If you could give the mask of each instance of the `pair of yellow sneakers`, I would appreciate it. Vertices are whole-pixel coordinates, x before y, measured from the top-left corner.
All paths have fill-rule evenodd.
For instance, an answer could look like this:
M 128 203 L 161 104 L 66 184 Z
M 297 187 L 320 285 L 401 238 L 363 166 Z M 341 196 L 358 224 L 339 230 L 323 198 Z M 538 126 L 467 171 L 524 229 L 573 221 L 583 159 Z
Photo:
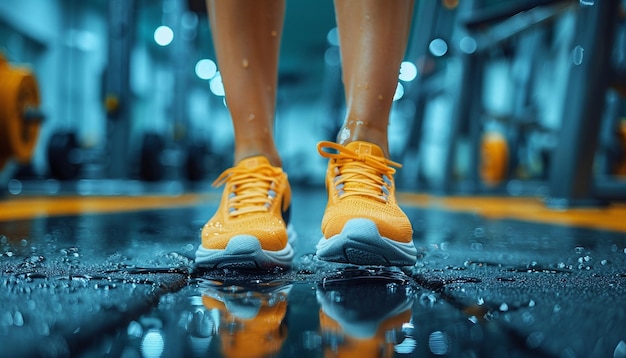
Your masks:
M 364 265 L 405 266 L 415 264 L 416 250 L 412 240 L 412 228 L 409 220 L 396 201 L 393 175 L 399 164 L 386 159 L 380 146 L 367 142 L 357 141 L 344 146 L 330 142 L 319 142 L 318 147 L 319 154 L 329 159 L 326 180 L 328 200 L 322 222 L 322 237 L 316 247 L 316 255 L 323 260 Z M 289 222 L 291 199 L 292 195 L 286 174 L 281 168 L 272 166 L 264 156 L 256 156 L 242 160 L 235 166 L 223 172 L 213 185 L 226 184 L 218 210 L 202 229 L 201 238 L 202 242 L 196 253 L 196 265 L 210 268 L 238 268 L 267 269 L 276 267 L 290 268 L 295 251 L 291 244 L 295 238 L 295 232 Z

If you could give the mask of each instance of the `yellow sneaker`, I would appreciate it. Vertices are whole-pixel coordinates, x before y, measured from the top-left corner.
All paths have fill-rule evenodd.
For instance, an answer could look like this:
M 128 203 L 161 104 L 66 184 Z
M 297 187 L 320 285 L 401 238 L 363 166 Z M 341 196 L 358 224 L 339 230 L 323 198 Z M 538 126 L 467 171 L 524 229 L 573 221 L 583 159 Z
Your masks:
M 333 335 L 340 338 L 334 338 L 341 343 L 331 346 L 325 347 L 325 357 L 357 358 L 378 357 L 394 357 L 394 351 L 395 347 L 398 343 L 389 341 L 388 337 L 393 335 L 394 332 L 400 330 L 404 324 L 410 322 L 412 311 L 409 309 L 399 313 L 395 316 L 388 318 L 378 326 L 374 332 L 368 332 L 365 330 L 372 327 L 363 328 L 356 326 L 345 326 L 346 322 L 340 318 L 336 318 L 330 315 L 321 308 L 319 314 L 320 324 L 321 330 L 324 336 Z
M 267 158 L 260 156 L 243 159 L 235 166 L 223 172 L 213 184 L 217 186 L 225 184 L 220 204 L 215 214 L 204 226 L 201 233 L 201 245 L 196 252 L 196 264 L 204 267 L 215 268 L 255 268 L 265 269 L 277 267 L 287 268 L 291 265 L 293 250 L 288 239 L 294 239 L 295 233 L 288 225 L 291 191 L 286 175 L 281 168 L 271 166 Z
M 319 154 L 330 159 L 326 176 L 326 186 L 328 193 L 328 202 L 322 222 L 322 230 L 323 236 L 316 246 L 318 257 L 324 260 L 365 265 L 413 265 L 416 260 L 416 250 L 412 240 L 412 226 L 406 215 L 399 207 L 396 201 L 393 175 L 396 170 L 391 166 L 400 167 L 401 165 L 385 158 L 380 147 L 372 143 L 357 141 L 344 146 L 330 142 L 319 142 L 318 147 Z
M 412 309 L 415 295 L 409 285 L 386 276 L 369 276 L 363 275 L 344 279 L 323 281 L 316 289 L 316 295 L 320 308 L 319 315 L 320 325 L 323 341 L 328 342 L 324 347 L 326 357 L 358 358 L 375 357 L 394 357 L 394 351 L 401 352 L 403 347 L 410 347 L 414 338 L 403 331 L 405 326 L 410 324 L 412 317 Z M 405 354 L 412 350 L 404 349 Z M 347 273 L 350 277 L 350 270 L 346 269 Z M 390 290 L 391 285 L 397 289 Z
M 218 332 L 221 339 L 221 352 L 224 357 L 232 358 L 247 357 L 272 357 L 277 355 L 287 337 L 288 330 L 285 319 L 287 308 L 287 298 L 290 286 L 283 288 L 279 291 L 270 293 L 262 293 L 251 291 L 240 293 L 227 293 L 208 290 L 202 295 L 202 303 L 208 311 L 219 310 L 219 328 Z

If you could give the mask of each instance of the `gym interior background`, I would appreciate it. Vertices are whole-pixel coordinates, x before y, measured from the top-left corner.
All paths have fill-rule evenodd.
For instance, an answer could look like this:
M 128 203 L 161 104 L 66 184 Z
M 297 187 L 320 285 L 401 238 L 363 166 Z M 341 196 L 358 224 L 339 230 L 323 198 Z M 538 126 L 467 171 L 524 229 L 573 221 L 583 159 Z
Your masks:
M 315 255 L 326 198 L 322 186 L 326 164 L 315 149 L 316 142 L 333 138 L 345 112 L 332 0 L 288 0 L 280 66 L 276 139 L 294 190 L 292 219 L 298 234 L 293 270 L 265 274 L 197 269 L 193 261 L 200 229 L 218 205 L 220 189 L 210 189 L 211 180 L 232 163 L 232 130 L 220 83 L 203 0 L 0 0 L 0 335 L 1 356 L 144 357 L 227 356 L 222 347 L 238 346 L 253 355 L 252 347 L 275 347 L 277 357 L 340 356 L 351 348 L 383 347 L 396 356 L 537 357 L 626 357 L 626 203 L 626 161 L 624 0 L 416 0 L 413 28 L 391 116 L 390 137 L 392 158 L 404 165 L 397 175 L 398 199 L 411 220 L 419 256 L 414 267 L 353 269 L 319 261 Z M 363 327 L 379 331 L 363 341 Z
M 543 197 L 548 206 L 598 205 L 626 199 L 626 125 L 622 92 L 624 81 L 624 34 L 622 1 L 475 0 L 469 1 L 444 0 L 440 1 L 416 1 L 414 22 L 406 59 L 400 71 L 390 127 L 391 157 L 405 165 L 398 175 L 398 184 L 403 190 L 439 193 L 526 195 Z M 232 163 L 232 133 L 203 0 L 5 0 L 0 3 L 0 86 L 5 95 L 0 101 L 0 178 L 2 195 L 54 194 L 66 191 L 88 194 L 124 193 L 130 190 L 184 191 L 202 188 Z M 332 0 L 288 0 L 281 52 L 276 139 L 292 183 L 300 185 L 323 185 L 325 163 L 315 150 L 316 141 L 333 139 L 343 116 L 343 94 Z

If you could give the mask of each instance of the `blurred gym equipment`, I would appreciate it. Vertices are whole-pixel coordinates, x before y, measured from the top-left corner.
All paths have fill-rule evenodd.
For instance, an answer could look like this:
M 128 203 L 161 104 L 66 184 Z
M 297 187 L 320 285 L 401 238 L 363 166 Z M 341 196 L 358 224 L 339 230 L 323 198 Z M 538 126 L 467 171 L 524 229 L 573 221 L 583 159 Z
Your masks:
M 83 151 L 80 147 L 76 133 L 69 131 L 61 131 L 52 135 L 48 143 L 47 151 L 49 170 L 52 177 L 62 180 L 72 180 L 78 178 L 83 164 Z
M 410 138 L 403 153 L 406 165 L 403 183 L 410 187 L 444 193 L 462 192 L 466 193 L 501 192 L 516 195 L 537 195 L 545 197 L 547 206 L 559 208 L 574 206 L 601 205 L 607 201 L 626 199 L 626 183 L 617 175 L 620 161 L 625 153 L 621 144 L 619 125 L 624 109 L 613 90 L 626 88 L 624 57 L 614 55 L 621 50 L 617 35 L 624 30 L 620 20 L 620 0 L 588 2 L 565 0 L 544 0 L 499 2 L 476 0 L 449 5 L 449 2 L 429 2 L 421 5 L 408 58 L 417 63 L 421 75 L 404 94 L 414 99 L 417 111 L 412 124 Z M 414 168 L 410 161 L 425 161 L 425 145 L 437 139 L 441 160 L 434 160 L 441 173 L 433 179 L 423 177 L 431 174 L 420 166 Z M 426 124 L 426 108 L 438 99 L 446 104 L 447 112 L 438 115 L 439 127 L 448 125 L 436 139 Z M 611 161 L 599 140 L 603 125 L 611 144 Z M 559 123 L 546 123 L 547 107 L 557 108 Z M 545 76 L 546 68 L 565 74 L 557 80 L 565 86 L 552 82 Z M 609 162 L 611 169 L 599 172 L 597 162 Z M 565 27 L 562 22 L 569 24 L 565 32 L 568 36 L 558 36 L 559 27 Z M 445 50 L 438 54 L 433 44 L 445 43 Z M 568 56 L 562 56 L 559 49 L 568 48 Z M 545 92 L 537 92 L 542 85 Z M 574 19 L 568 23 L 563 18 Z

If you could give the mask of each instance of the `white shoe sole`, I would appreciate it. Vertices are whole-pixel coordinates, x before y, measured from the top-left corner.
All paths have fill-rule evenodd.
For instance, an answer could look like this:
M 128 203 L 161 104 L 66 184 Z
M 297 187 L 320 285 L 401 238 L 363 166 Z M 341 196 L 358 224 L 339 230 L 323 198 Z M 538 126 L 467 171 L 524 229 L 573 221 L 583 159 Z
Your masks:
M 250 235 L 238 235 L 231 238 L 228 243 L 225 249 L 208 249 L 200 245 L 196 252 L 195 262 L 197 266 L 208 268 L 260 269 L 270 269 L 278 267 L 287 269 L 291 267 L 294 251 L 290 243 L 295 239 L 296 234 L 292 227 L 288 226 L 288 233 L 289 241 L 284 249 L 276 251 L 263 250 L 257 237 Z
M 413 242 L 405 243 L 398 242 L 381 236 L 375 223 L 369 219 L 359 218 L 348 220 L 340 233 L 330 238 L 321 238 L 316 247 L 318 258 L 328 261 L 361 265 L 402 266 L 415 265 L 417 252 Z

